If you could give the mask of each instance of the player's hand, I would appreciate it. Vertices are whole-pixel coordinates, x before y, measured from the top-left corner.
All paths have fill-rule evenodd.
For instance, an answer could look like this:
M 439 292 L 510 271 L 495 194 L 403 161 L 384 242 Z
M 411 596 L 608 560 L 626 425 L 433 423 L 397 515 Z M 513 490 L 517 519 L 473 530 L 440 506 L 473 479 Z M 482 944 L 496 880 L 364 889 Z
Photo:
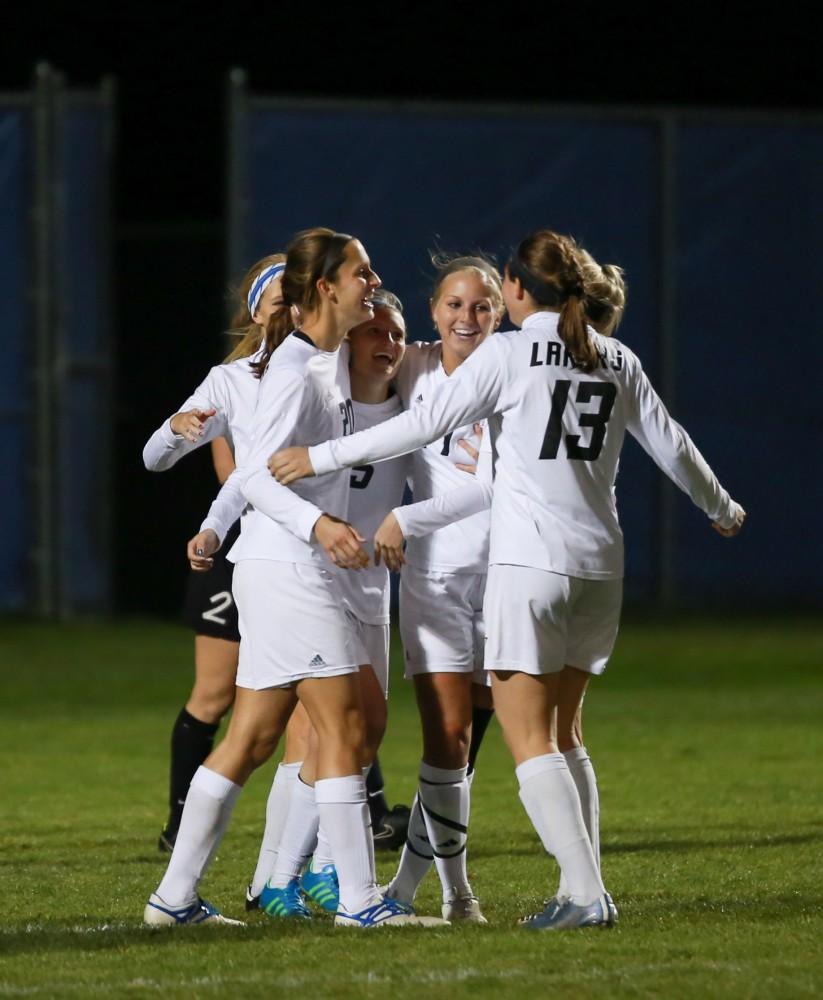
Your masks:
M 716 522 L 712 522 L 712 528 L 724 537 L 734 537 L 739 533 L 744 523 L 747 516 L 746 512 L 738 503 L 734 525 L 728 528 L 722 526 Z
M 286 485 L 304 478 L 313 477 L 315 473 L 308 456 L 308 449 L 304 447 L 291 447 L 275 453 L 270 457 L 267 464 L 270 472 L 281 484 Z
M 352 525 L 331 515 L 323 514 L 314 525 L 314 534 L 333 564 L 343 569 L 361 569 L 369 565 L 369 555 L 362 546 L 365 540 Z
M 193 443 L 197 443 L 202 436 L 208 419 L 216 414 L 216 410 L 213 408 L 206 410 L 195 409 L 178 413 L 173 416 L 170 421 L 170 426 L 173 433 L 180 436 Z
M 473 426 L 473 438 L 477 437 L 477 447 L 474 446 L 469 439 L 460 439 L 457 444 L 468 454 L 471 459 L 471 463 L 456 463 L 457 468 L 472 474 L 476 473 L 477 464 L 479 457 L 479 451 L 482 440 L 483 432 L 482 424 L 476 422 Z
M 390 571 L 399 572 L 405 561 L 403 545 L 405 540 L 399 524 L 393 512 L 390 512 L 379 527 L 374 537 L 375 565 L 380 565 L 381 558 Z
M 220 547 L 220 542 L 215 532 L 211 529 L 206 529 L 193 537 L 187 544 L 187 555 L 191 569 L 197 572 L 207 572 L 213 568 L 213 555 Z

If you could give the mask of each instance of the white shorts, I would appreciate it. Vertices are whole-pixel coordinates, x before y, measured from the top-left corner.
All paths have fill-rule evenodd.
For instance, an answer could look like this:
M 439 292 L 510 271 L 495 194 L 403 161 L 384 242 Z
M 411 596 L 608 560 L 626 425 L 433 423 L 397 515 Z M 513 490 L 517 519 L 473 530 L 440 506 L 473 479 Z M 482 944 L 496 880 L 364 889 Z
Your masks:
M 483 618 L 483 598 L 486 582 L 486 574 L 460 574 L 427 571 L 407 564 L 402 570 L 400 585 L 400 629 L 405 659 L 405 675 L 408 679 L 418 674 L 448 672 L 472 673 L 475 684 L 487 685 L 489 680 L 483 668 L 484 625 Z
M 239 619 L 240 645 L 236 686 L 257 690 L 275 687 L 290 687 L 301 679 L 332 676 L 358 671 L 358 660 L 355 637 L 332 574 L 318 566 L 269 560 L 242 560 L 235 565 L 232 588 Z
M 388 696 L 390 625 L 386 624 L 382 625 L 367 624 L 362 621 L 349 610 L 345 612 L 355 636 L 355 646 L 359 666 L 370 665 L 385 696 Z
M 617 637 L 622 599 L 622 579 L 594 580 L 576 578 L 528 567 L 495 564 L 490 566 L 484 604 L 487 629 L 485 660 L 487 670 L 507 670 L 535 674 L 559 672 L 566 664 L 595 675 L 604 671 Z

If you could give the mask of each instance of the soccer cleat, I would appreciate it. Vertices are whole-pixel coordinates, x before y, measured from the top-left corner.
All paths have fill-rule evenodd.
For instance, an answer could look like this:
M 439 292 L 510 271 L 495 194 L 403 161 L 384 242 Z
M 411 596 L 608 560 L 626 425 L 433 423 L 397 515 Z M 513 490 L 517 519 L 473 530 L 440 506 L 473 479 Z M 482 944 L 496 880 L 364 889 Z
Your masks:
M 243 922 L 223 916 L 213 905 L 198 897 L 195 902 L 187 906 L 179 908 L 170 907 L 154 892 L 150 897 L 144 910 L 143 921 L 145 925 L 154 926 L 178 926 L 203 924 L 245 926 Z
M 253 895 L 252 890 L 252 886 L 250 883 L 245 890 L 245 908 L 247 912 L 251 912 L 260 908 L 260 896 Z
M 310 863 L 300 878 L 299 883 L 300 888 L 306 896 L 323 909 L 332 913 L 336 913 L 339 905 L 339 886 L 337 873 L 334 864 L 324 865 L 319 872 L 314 872 Z
M 618 918 L 617 910 L 609 894 L 605 893 L 590 904 L 583 906 L 575 904 L 569 899 L 560 901 L 555 897 L 547 902 L 543 911 L 525 918 L 519 924 L 526 929 L 539 930 L 560 930 L 592 927 L 611 928 Z
M 442 904 L 442 917 L 449 922 L 458 922 L 476 924 L 488 924 L 487 920 L 481 912 L 479 900 L 471 894 L 467 896 L 456 896 Z
M 392 809 L 382 815 L 379 820 L 373 823 L 373 842 L 376 850 L 396 850 L 402 847 L 406 840 L 410 814 L 410 809 L 403 805 L 395 805 Z
M 285 888 L 277 888 L 266 885 L 261 892 L 259 899 L 259 908 L 269 916 L 281 918 L 291 918 L 310 919 L 311 915 L 303 900 L 299 885 L 299 878 L 293 877 Z
M 340 908 L 335 918 L 335 926 L 342 926 L 369 929 L 388 926 L 414 926 L 427 928 L 448 926 L 448 921 L 440 918 L 419 916 L 410 911 L 407 905 L 391 898 L 384 898 L 377 903 L 357 913 L 351 914 Z

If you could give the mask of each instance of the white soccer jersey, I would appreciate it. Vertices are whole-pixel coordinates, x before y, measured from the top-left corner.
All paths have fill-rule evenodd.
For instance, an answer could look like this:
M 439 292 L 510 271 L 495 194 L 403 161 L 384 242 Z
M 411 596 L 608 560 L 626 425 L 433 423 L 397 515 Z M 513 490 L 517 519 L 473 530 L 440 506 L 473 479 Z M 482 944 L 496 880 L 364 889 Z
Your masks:
M 253 505 L 244 512 L 242 534 L 227 556 L 232 561 L 262 559 L 301 563 L 318 563 L 328 569 L 327 560 L 319 543 L 312 537 L 314 525 L 323 512 L 346 520 L 348 508 L 348 473 L 336 472 L 285 488 L 268 473 L 267 460 L 273 452 L 307 440 L 317 442 L 353 431 L 353 411 L 350 395 L 347 345 L 331 353 L 317 349 L 308 337 L 298 331 L 289 335 L 275 352 L 260 383 L 257 403 L 251 426 L 252 438 L 246 463 L 237 467 L 223 486 L 200 530 L 211 526 L 221 538 L 247 503 Z
M 388 571 L 384 565 L 373 565 L 373 538 L 381 523 L 392 508 L 401 501 L 410 463 L 409 459 L 403 458 L 371 465 L 357 466 L 349 471 L 349 507 L 348 520 L 367 540 L 364 547 L 372 557 L 372 562 L 367 568 L 357 571 L 339 570 L 336 575 L 347 606 L 360 621 L 369 625 L 381 625 L 389 623 L 390 584 Z M 355 426 L 360 429 L 367 429 L 389 419 L 402 411 L 400 399 L 395 394 L 382 404 L 365 404 L 354 401 Z
M 332 441 L 310 449 L 311 462 L 318 475 L 341 466 L 398 456 L 471 421 L 488 416 L 495 459 L 490 563 L 528 566 L 588 579 L 617 578 L 623 574 L 623 543 L 616 510 L 614 485 L 625 429 L 632 433 L 661 469 L 714 521 L 730 528 L 738 510 L 684 430 L 672 419 L 644 373 L 637 357 L 618 341 L 590 333 L 602 361 L 591 374 L 574 368 L 557 330 L 558 314 L 540 311 L 527 317 L 521 330 L 491 336 L 421 405 L 378 427 L 343 442 Z
M 492 500 L 492 455 L 488 429 L 482 439 L 475 476 L 467 477 L 471 480 L 464 485 L 429 500 L 396 507 L 393 512 L 405 539 L 421 537 L 460 520 L 490 509 Z
M 221 436 L 227 439 L 234 452 L 237 465 L 243 462 L 248 454 L 250 423 L 255 409 L 259 384 L 250 365 L 259 355 L 212 367 L 204 380 L 176 412 L 186 412 L 194 409 L 203 410 L 216 409 L 216 413 L 205 422 L 203 436 L 194 444 L 171 430 L 170 418 L 156 430 L 144 447 L 143 456 L 145 467 L 150 471 L 165 471 L 186 455 L 203 445 Z
M 484 510 L 428 534 L 407 536 L 406 560 L 411 565 L 434 571 L 474 573 L 485 573 L 488 561 L 489 513 Z M 472 421 L 463 421 L 448 432 L 415 452 L 412 461 L 411 482 L 415 503 L 439 497 L 465 485 L 468 474 L 455 466 L 472 462 L 469 455 L 458 443 L 462 438 L 477 444 Z M 442 344 L 416 342 L 409 345 L 396 379 L 397 389 L 406 410 L 426 409 L 428 402 L 440 386 L 451 381 L 442 366 Z M 478 468 L 477 476 L 484 473 Z

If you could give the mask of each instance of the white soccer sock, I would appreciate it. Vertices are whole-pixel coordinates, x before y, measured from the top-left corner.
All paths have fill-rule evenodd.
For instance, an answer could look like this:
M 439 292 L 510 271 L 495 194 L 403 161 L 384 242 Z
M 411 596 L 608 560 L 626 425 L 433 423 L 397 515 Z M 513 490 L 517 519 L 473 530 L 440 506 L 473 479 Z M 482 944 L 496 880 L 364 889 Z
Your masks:
M 301 767 L 302 761 L 288 764 L 281 763 L 276 770 L 266 807 L 266 822 L 256 868 L 251 885 L 251 895 L 258 896 L 275 870 L 278 848 L 289 810 L 290 799 Z
M 407 834 L 407 840 L 402 852 L 399 867 L 388 888 L 387 895 L 409 904 L 413 903 L 417 890 L 433 864 L 434 859 L 425 822 L 419 803 L 419 799 L 416 794 L 411 808 Z
M 590 840 L 596 865 L 600 872 L 599 811 L 599 797 L 595 771 L 585 747 L 581 746 L 563 753 L 579 795 L 584 823 Z M 561 899 L 570 895 L 561 872 L 560 883 L 557 894 Z
M 421 762 L 420 769 L 420 782 L 418 795 L 442 889 L 444 901 L 471 894 L 466 871 L 466 846 L 470 804 L 468 783 L 466 778 L 467 768 L 443 769 Z
M 365 784 L 362 773 L 348 776 L 318 780 L 315 785 L 315 795 L 321 824 L 328 837 L 339 880 L 340 906 L 350 913 L 356 913 L 378 902 L 380 898 L 376 884 L 373 845 Z
M 314 787 L 305 783 L 298 777 L 292 792 L 288 815 L 280 841 L 274 871 L 267 882 L 273 888 L 285 888 L 294 877 L 298 876 L 305 862 L 311 855 L 317 843 L 317 835 L 319 820 Z
M 537 756 L 521 763 L 515 770 L 520 786 L 519 796 L 546 850 L 557 859 L 571 898 L 577 905 L 588 905 L 605 891 L 599 874 L 583 819 L 579 796 L 563 754 L 556 753 Z
M 316 872 L 330 864 L 334 864 L 331 845 L 321 824 L 318 829 L 315 850 L 312 858 L 311 865 L 312 870 Z
M 316 847 L 310 865 L 312 871 L 316 872 L 320 871 L 326 866 L 335 864 L 332 854 L 331 846 L 321 823 L 318 829 Z M 370 766 L 364 766 L 362 770 L 364 781 L 367 779 Z
M 174 848 L 167 870 L 156 891 L 158 896 L 170 907 L 177 908 L 188 905 L 196 900 L 198 885 L 224 834 L 241 787 L 218 773 L 200 765 L 191 782 Z

